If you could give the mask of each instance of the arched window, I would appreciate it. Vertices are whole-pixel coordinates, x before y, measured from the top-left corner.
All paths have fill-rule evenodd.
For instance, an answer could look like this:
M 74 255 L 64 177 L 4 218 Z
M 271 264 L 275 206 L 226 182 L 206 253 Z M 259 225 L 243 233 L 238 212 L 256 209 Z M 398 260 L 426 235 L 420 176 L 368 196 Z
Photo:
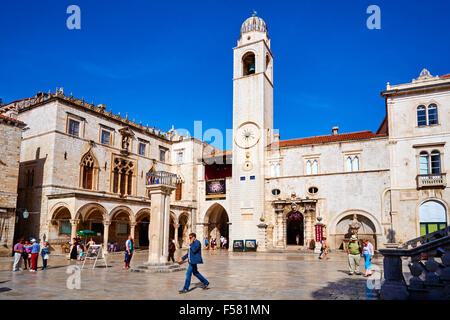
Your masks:
M 272 163 L 270 166 L 270 171 L 271 177 L 275 177 L 276 176 L 275 169 L 275 164 Z
M 419 127 L 422 126 L 426 126 L 427 124 L 426 110 L 425 106 L 420 106 L 418 107 L 417 108 L 417 122 Z
M 431 125 L 438 124 L 438 120 L 437 107 L 435 104 L 432 104 L 428 106 L 428 125 Z
M 318 172 L 318 161 L 316 160 L 314 160 L 312 164 L 312 174 L 317 174 Z
M 352 171 L 352 160 L 350 156 L 348 156 L 346 160 L 346 169 L 348 172 Z
M 353 158 L 352 165 L 352 171 L 359 171 L 359 160 L 358 156 L 356 156 Z
M 306 170 L 307 168 L 306 172 L 308 175 L 312 173 L 312 165 L 310 160 L 308 160 L 306 164 Z
M 433 150 L 431 153 L 431 173 L 434 174 L 440 174 L 441 172 L 441 165 L 440 152 L 436 150 Z
M 83 156 L 81 163 L 81 187 L 84 189 L 94 189 L 96 179 L 97 169 L 95 164 L 96 162 L 92 153 L 90 152 L 89 152 Z
M 419 207 L 420 223 L 420 234 L 421 236 L 437 231 L 446 227 L 447 225 L 447 216 L 445 207 L 441 203 L 437 201 L 426 201 Z
M 276 163 L 275 166 L 275 175 L 276 177 L 280 177 L 281 176 L 280 171 L 280 163 Z
M 243 76 L 245 76 L 250 75 L 255 73 L 255 57 L 254 53 L 250 52 L 246 54 L 245 54 L 242 60 L 243 68 Z
M 429 161 L 428 154 L 426 151 L 422 151 L 421 153 L 420 151 L 420 174 L 423 175 L 429 174 Z

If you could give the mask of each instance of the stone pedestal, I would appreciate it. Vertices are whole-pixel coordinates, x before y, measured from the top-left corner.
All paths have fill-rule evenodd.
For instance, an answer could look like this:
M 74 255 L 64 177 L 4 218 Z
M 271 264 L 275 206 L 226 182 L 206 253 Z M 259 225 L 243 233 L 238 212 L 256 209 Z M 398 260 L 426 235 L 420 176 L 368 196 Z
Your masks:
M 258 242 L 257 251 L 266 251 L 266 234 L 267 224 L 262 221 L 261 223 L 257 225 L 258 229 Z
M 149 229 L 149 250 L 148 265 L 162 264 L 165 265 L 167 261 L 168 255 L 169 228 L 170 218 L 170 194 L 176 188 L 173 186 L 162 184 L 156 184 L 147 186 L 151 194 L 151 215 Z

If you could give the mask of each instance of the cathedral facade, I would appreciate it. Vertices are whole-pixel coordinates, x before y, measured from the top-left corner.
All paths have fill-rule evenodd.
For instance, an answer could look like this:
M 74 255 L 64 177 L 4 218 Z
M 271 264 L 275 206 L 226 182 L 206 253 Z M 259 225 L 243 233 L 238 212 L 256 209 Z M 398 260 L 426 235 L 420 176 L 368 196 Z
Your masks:
M 34 97 L 13 102 L 0 107 L 0 112 L 28 124 L 22 135 L 17 211 L 16 236 L 35 236 L 61 246 L 80 230 L 92 230 L 97 232 L 96 242 L 122 244 L 129 233 L 135 237 L 138 246 L 148 247 L 148 229 L 151 222 L 151 198 L 146 187 L 150 172 L 165 171 L 177 174 L 177 187 L 171 196 L 169 238 L 174 239 L 179 247 L 187 246 L 187 233 L 194 231 L 200 240 L 227 237 L 230 251 L 234 244 L 253 245 L 260 251 L 296 247 L 314 249 L 321 231 L 333 249 L 343 248 L 355 226 L 360 237 L 370 238 L 377 248 L 406 241 L 448 226 L 450 193 L 446 180 L 450 158 L 450 76 L 432 76 L 425 68 L 418 78 L 409 83 L 387 87 L 381 94 L 385 99 L 386 115 L 376 133 L 370 131 L 340 133 L 338 127 L 331 128 L 330 135 L 284 140 L 273 129 L 274 60 L 266 23 L 260 17 L 252 16 L 242 24 L 240 37 L 234 50 L 233 89 L 233 149 L 223 151 L 196 139 L 178 134 L 174 129 L 165 132 L 113 113 L 103 105 L 94 105 L 67 95 L 61 90 L 54 93 L 39 93 Z M 25 208 L 31 215 L 26 219 L 20 215 Z

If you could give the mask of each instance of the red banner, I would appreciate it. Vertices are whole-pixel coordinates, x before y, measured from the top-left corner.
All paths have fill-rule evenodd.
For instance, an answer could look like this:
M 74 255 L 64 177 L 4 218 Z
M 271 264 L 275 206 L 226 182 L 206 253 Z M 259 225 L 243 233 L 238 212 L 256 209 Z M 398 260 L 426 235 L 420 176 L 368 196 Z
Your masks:
M 315 241 L 318 242 L 322 241 L 323 237 L 323 226 L 321 225 L 315 225 Z

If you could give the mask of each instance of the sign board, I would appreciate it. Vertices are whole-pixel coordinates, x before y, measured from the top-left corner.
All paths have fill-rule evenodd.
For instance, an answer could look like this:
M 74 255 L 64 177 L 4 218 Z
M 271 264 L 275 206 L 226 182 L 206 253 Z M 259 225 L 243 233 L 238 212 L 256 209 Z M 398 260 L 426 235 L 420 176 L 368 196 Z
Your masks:
M 99 258 L 104 259 L 105 266 L 107 267 L 106 259 L 103 252 L 102 245 L 90 245 L 88 248 L 88 249 L 84 256 L 83 255 L 84 261 L 82 267 L 83 270 L 84 265 L 88 259 L 93 260 L 94 260 L 94 263 L 92 268 L 94 269 L 97 261 L 100 255 L 100 251 L 102 252 L 102 256 Z
M 245 240 L 245 251 L 256 251 L 256 246 L 257 248 L 256 241 L 256 240 Z
M 234 240 L 233 243 L 233 250 L 236 251 L 243 251 L 244 249 L 244 241 L 242 240 Z
M 225 181 L 226 181 L 223 177 L 222 179 L 218 179 L 206 180 L 205 191 L 206 189 L 206 197 L 205 195 L 206 200 L 216 199 L 214 200 L 226 199 L 226 185 Z

